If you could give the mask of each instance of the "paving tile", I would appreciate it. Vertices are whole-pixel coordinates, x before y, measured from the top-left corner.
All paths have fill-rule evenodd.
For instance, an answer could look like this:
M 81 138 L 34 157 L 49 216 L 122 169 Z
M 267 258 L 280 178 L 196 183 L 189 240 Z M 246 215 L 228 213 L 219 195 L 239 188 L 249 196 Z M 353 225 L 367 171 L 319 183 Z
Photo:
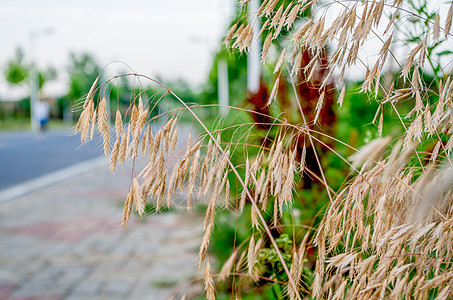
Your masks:
M 42 296 L 24 297 L 16 297 L 10 298 L 7 300 L 63 300 L 63 297 L 59 296 L 55 296 L 49 295 L 51 296 Z
M 70 296 L 88 297 L 89 296 L 93 297 L 99 294 L 104 284 L 104 282 L 99 280 L 85 280 L 76 286 L 70 294 Z
M 32 298 L 43 297 L 59 297 L 63 298 L 68 289 L 68 286 L 61 286 L 55 285 L 50 282 L 37 282 L 33 283 L 27 283 L 16 290 L 11 294 L 11 298 L 15 299 L 16 298 L 27 298 L 34 297 Z
M 12 292 L 14 292 L 18 287 L 18 285 L 12 284 L 0 284 L 0 299 L 8 299 Z
M 134 283 L 133 281 L 121 280 L 117 281 L 115 280 L 111 280 L 105 284 L 102 289 L 100 293 L 101 296 L 116 296 L 125 297 L 131 292 L 133 287 L 134 287 Z

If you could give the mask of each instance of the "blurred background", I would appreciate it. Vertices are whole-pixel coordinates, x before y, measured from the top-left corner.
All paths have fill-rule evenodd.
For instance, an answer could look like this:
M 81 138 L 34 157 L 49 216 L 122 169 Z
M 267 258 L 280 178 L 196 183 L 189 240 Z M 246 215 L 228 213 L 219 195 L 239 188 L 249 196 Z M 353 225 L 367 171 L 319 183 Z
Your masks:
M 103 80 L 119 74 L 139 73 L 161 80 L 188 102 L 217 103 L 217 57 L 221 51 L 222 39 L 234 16 L 237 4 L 234 0 L 108 1 L 4 1 L 0 3 L 0 109 L 0 299 L 168 299 L 173 290 L 196 277 L 196 257 L 201 222 L 187 220 L 175 214 L 156 215 L 145 220 L 137 218 L 125 231 L 119 226 L 122 207 L 130 182 L 130 171 L 127 167 L 111 176 L 98 142 L 94 141 L 81 145 L 79 136 L 74 134 L 74 125 L 80 114 L 80 103 L 99 74 Z M 144 85 L 127 78 L 120 78 L 109 85 L 112 95 L 124 110 L 129 106 L 131 95 Z M 175 291 L 177 293 L 200 294 L 200 289 Z M 180 129 L 182 139 L 187 138 L 189 129 Z M 109 110 L 115 112 L 117 107 L 113 103 Z
M 190 1 L 173 0 L 164 2 L 158 1 L 132 1 L 126 5 L 121 1 L 79 1 L 75 3 L 56 1 L 43 1 L 38 4 L 34 1 L 1 1 L 0 6 L 0 24 L 4 29 L 0 34 L 3 44 L 0 54 L 0 94 L 1 128 L 13 127 L 12 121 L 27 123 L 25 119 L 30 116 L 30 93 L 37 89 L 40 99 L 47 99 L 51 106 L 51 121 L 71 121 L 71 105 L 86 93 L 101 70 L 106 77 L 124 72 L 136 72 L 198 90 L 206 84 L 213 61 L 214 54 L 219 50 L 222 38 L 231 21 L 235 7 L 234 1 L 228 0 L 207 1 L 203 0 Z
M 123 1 L 80 1 L 76 3 L 56 1 L 43 1 L 38 4 L 34 1 L 1 1 L 0 6 L 0 38 L 3 42 L 0 52 L 0 135 L 1 167 L 0 174 L 0 190 L 75 163 L 97 157 L 100 153 L 96 144 L 89 144 L 79 148 L 77 138 L 68 136 L 80 113 L 78 102 L 84 97 L 99 74 L 105 79 L 121 74 L 138 73 L 160 80 L 174 90 L 188 102 L 217 103 L 216 58 L 221 49 L 222 39 L 232 20 L 237 9 L 235 0 L 191 1 L 173 0 L 169 1 L 133 1 L 125 5 Z M 110 83 L 111 95 L 127 108 L 131 94 L 135 90 L 143 88 L 143 84 L 126 78 L 121 78 Z M 34 135 L 48 130 L 48 134 Z M 112 104 L 110 111 L 117 110 Z M 241 93 L 246 94 L 243 87 Z

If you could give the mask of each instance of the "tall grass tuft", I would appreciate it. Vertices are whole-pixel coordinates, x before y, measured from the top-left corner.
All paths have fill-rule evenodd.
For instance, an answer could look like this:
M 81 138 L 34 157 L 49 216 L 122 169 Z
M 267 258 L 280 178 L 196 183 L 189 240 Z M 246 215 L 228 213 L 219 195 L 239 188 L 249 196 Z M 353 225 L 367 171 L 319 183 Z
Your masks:
M 276 78 L 270 93 L 262 86 L 258 95 L 250 97 L 255 109 L 232 108 L 230 114 L 246 111 L 254 115 L 253 122 L 209 129 L 196 114 L 196 107 L 187 104 L 160 82 L 139 74 L 126 75 L 147 79 L 162 89 L 162 97 L 147 98 L 144 92 L 131 100 L 128 110 L 124 114 L 117 110 L 111 136 L 105 99 L 96 102 L 93 95 L 109 83 L 95 81 L 83 105 L 83 110 L 76 128 L 83 142 L 92 137 L 96 128 L 101 134 L 105 154 L 110 156 L 110 171 L 129 160 L 134 162 L 139 154 L 148 158 L 149 163 L 139 172 L 133 164 L 131 187 L 125 203 L 122 220 L 123 226 L 127 224 L 133 209 L 142 215 L 147 201 L 155 201 L 156 207 L 171 206 L 173 194 L 182 192 L 187 195 L 187 211 L 202 198 L 207 204 L 199 253 L 199 266 L 205 268 L 205 288 L 208 299 L 215 299 L 215 282 L 235 276 L 248 277 L 251 283 L 263 280 L 277 282 L 283 286 L 284 297 L 291 299 L 364 299 L 385 298 L 448 299 L 453 293 L 453 165 L 450 158 L 453 145 L 453 81 L 451 77 L 451 27 L 453 3 L 433 3 L 426 1 L 290 1 L 264 0 L 256 14 L 263 24 L 259 37 L 263 44 L 261 58 Z M 361 85 L 357 91 L 379 105 L 374 120 L 377 138 L 357 150 L 324 130 L 324 121 L 331 113 L 336 91 L 338 108 L 345 104 L 349 78 L 361 76 Z M 295 190 L 302 177 L 322 184 L 329 201 L 318 227 L 309 229 L 299 245 L 292 245 L 287 252 L 275 232 L 287 211 L 292 212 Z M 251 228 L 249 240 L 236 246 L 218 274 L 211 267 L 208 250 L 216 220 L 216 212 L 224 207 L 237 212 L 250 212 Z M 254 36 L 252 24 L 242 17 L 227 32 L 225 42 L 232 51 L 248 52 Z M 329 166 L 322 165 L 320 148 L 339 157 L 352 172 L 339 189 L 333 189 L 326 176 Z M 202 135 L 188 142 L 184 149 L 177 148 L 178 122 L 184 110 L 205 130 Z M 284 111 L 276 117 L 269 114 L 284 80 L 292 89 L 291 101 L 298 110 L 300 122 L 290 122 L 293 111 Z M 266 276 L 261 264 L 265 253 L 274 253 L 283 276 Z M 181 108 L 152 117 L 151 111 L 171 95 L 181 103 Z M 243 163 L 236 166 L 232 157 L 242 142 L 247 146 Z M 312 278 L 306 274 L 307 258 L 314 249 L 316 253 Z M 399 134 L 384 127 L 388 118 L 399 121 Z M 252 127 L 269 130 L 264 138 L 254 139 Z M 233 138 L 227 143 L 221 137 L 228 131 L 233 131 Z M 315 89 L 314 96 L 306 97 L 303 87 Z M 354 154 L 345 158 L 341 146 Z M 246 10 L 249 1 L 240 1 L 240 8 Z M 229 190 L 233 184 L 240 187 L 235 191 Z M 309 152 L 312 165 L 306 162 Z M 314 164 L 317 171 L 309 169 Z

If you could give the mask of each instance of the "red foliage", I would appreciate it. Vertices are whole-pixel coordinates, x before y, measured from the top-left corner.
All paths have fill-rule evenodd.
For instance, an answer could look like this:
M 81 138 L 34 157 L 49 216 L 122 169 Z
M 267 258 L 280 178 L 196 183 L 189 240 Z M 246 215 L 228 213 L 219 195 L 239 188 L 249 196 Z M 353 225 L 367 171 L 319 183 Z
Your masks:
M 326 84 L 321 91 L 320 88 L 329 71 L 327 67 L 328 63 L 327 51 L 322 51 L 318 58 L 318 62 L 312 77 L 308 81 L 308 75 L 312 70 L 305 70 L 313 56 L 307 51 L 303 51 L 299 74 L 296 84 L 299 101 L 306 121 L 309 128 L 319 130 L 325 134 L 333 136 L 336 117 L 333 108 L 336 98 L 336 90 L 332 81 Z M 269 93 L 262 79 L 257 93 L 250 94 L 247 100 L 253 105 L 252 109 L 255 113 L 250 114 L 256 123 L 256 127 L 260 129 L 266 130 L 270 129 L 271 122 L 269 117 L 270 111 L 267 105 Z M 281 111 L 288 112 L 285 116 L 288 122 L 296 124 L 303 124 L 302 116 L 294 120 L 294 114 L 290 114 L 297 107 L 291 101 L 288 92 L 288 84 L 282 75 L 280 75 L 277 97 Z M 315 174 L 320 177 L 320 171 L 313 147 L 309 142 L 308 138 L 301 134 L 295 142 L 295 146 L 297 146 L 299 159 L 305 143 L 306 151 L 306 167 Z M 324 142 L 327 145 L 317 144 L 318 156 L 321 160 L 324 153 L 329 149 L 325 146 L 333 147 L 332 140 L 312 133 L 318 139 Z M 315 108 L 322 93 L 324 93 L 324 104 L 321 110 L 316 125 L 314 121 L 316 113 Z M 304 188 L 310 188 L 312 179 L 305 175 L 303 185 Z
M 298 80 L 297 87 L 301 106 L 308 124 L 309 128 L 313 129 L 315 125 L 313 122 L 315 117 L 315 108 L 319 98 L 324 91 L 324 105 L 321 111 L 316 125 L 322 129 L 324 133 L 331 134 L 333 131 L 336 118 L 333 108 L 336 96 L 336 91 L 333 83 L 331 82 L 325 85 L 324 89 L 321 92 L 319 89 L 329 71 L 327 67 L 327 54 L 324 50 L 320 56 L 318 66 L 313 76 L 314 77 L 307 81 L 307 73 L 303 72 L 305 68 L 311 60 L 311 56 L 308 51 L 303 51 L 303 58 L 300 66 L 301 70 Z
M 261 79 L 259 90 L 253 94 L 249 94 L 248 100 L 253 106 L 252 110 L 256 112 L 251 114 L 251 115 L 255 122 L 257 128 L 267 130 L 270 128 L 270 118 L 268 117 L 270 113 L 269 106 L 266 105 L 269 97 L 269 93 L 263 81 Z
M 326 84 L 322 91 L 320 88 L 329 71 L 327 67 L 328 59 L 326 50 L 320 56 L 317 68 L 309 81 L 307 78 L 310 70 L 304 72 L 305 68 L 312 59 L 311 54 L 307 51 L 303 51 L 302 58 L 297 86 L 297 90 L 301 107 L 305 117 L 307 124 L 310 129 L 315 129 L 315 126 L 324 133 L 332 136 L 334 133 L 336 118 L 333 108 L 335 102 L 336 94 L 335 85 L 331 82 Z M 303 146 L 306 145 L 306 167 L 320 177 L 320 169 L 314 153 L 313 145 L 310 145 L 305 136 L 300 136 L 297 141 L 298 153 L 302 153 Z M 324 91 L 324 104 L 322 108 L 316 124 L 314 124 L 315 114 L 315 110 L 318 100 Z M 316 137 L 321 140 L 330 147 L 333 147 L 332 140 L 318 135 Z M 319 148 L 322 152 L 317 154 L 321 161 L 323 155 L 328 149 L 325 145 L 321 144 Z M 304 180 L 304 188 L 311 188 L 311 182 L 305 175 Z

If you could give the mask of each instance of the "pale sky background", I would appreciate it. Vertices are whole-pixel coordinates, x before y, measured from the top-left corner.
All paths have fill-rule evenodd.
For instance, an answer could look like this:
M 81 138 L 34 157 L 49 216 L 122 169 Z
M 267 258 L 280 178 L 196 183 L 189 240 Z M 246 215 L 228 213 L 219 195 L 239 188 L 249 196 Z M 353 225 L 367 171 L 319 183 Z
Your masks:
M 26 60 L 30 61 L 30 33 L 35 32 L 42 32 L 51 27 L 54 33 L 38 36 L 33 52 L 40 67 L 52 66 L 56 68 L 59 76 L 57 81 L 47 83 L 44 89 L 45 94 L 54 97 L 64 94 L 67 90 L 67 71 L 70 52 L 81 54 L 85 52 L 93 54 L 101 68 L 114 61 L 121 61 L 128 64 L 134 71 L 153 77 L 160 76 L 164 81 L 183 79 L 194 87 L 199 86 L 206 81 L 213 57 L 232 18 L 233 12 L 237 4 L 237 0 L 86 0 L 0 0 L 0 99 L 16 99 L 28 96 L 28 87 L 12 88 L 5 83 L 3 74 L 7 61 L 13 57 L 16 48 L 20 46 L 24 50 Z M 364 60 L 370 63 L 379 50 L 383 42 L 372 37 L 367 45 L 362 47 Z M 442 12 L 440 24 L 444 24 L 448 5 L 439 0 L 428 2 L 432 6 Z M 126 69 L 123 65 L 116 63 L 108 67 L 106 76 L 114 75 Z M 339 10 L 334 4 L 327 14 L 327 23 L 332 22 Z M 353 78 L 364 74 L 359 65 L 349 69 L 349 75 Z M 393 50 L 398 55 L 411 49 L 397 44 Z M 445 47 L 451 50 L 451 38 Z M 385 27 L 387 22 L 383 21 L 380 25 Z M 447 62 L 450 69 L 452 62 Z M 443 59 L 452 59 L 448 56 Z
M 185 80 L 193 86 L 198 86 L 206 81 L 212 58 L 231 20 L 236 3 L 234 0 L 122 0 L 79 0 L 75 1 L 59 0 L 0 0 L 0 72 L 3 73 L 8 60 L 14 57 L 15 49 L 20 46 L 24 50 L 26 61 L 30 60 L 30 33 L 35 32 L 42 32 L 51 26 L 53 33 L 40 35 L 36 40 L 34 52 L 39 67 L 54 66 L 58 72 L 58 80 L 45 86 L 45 93 L 52 96 L 62 95 L 66 90 L 67 82 L 66 68 L 69 62 L 69 53 L 91 53 L 102 67 L 113 61 L 119 60 L 125 62 L 137 72 L 151 76 L 158 76 L 168 80 L 180 78 Z M 14 89 L 5 84 L 2 73 L 0 84 L 0 98 L 11 98 L 28 95 L 28 88 Z M 119 64 L 115 64 L 108 69 L 111 75 L 125 68 Z

